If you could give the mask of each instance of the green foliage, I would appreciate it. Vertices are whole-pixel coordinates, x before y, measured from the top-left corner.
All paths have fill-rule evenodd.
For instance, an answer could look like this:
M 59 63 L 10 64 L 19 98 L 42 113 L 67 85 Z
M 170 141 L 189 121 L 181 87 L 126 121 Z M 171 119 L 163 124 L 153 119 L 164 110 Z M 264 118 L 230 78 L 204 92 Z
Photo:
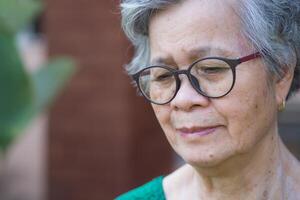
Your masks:
M 28 117 L 29 111 L 33 105 L 33 90 L 30 78 L 26 73 L 23 67 L 19 56 L 16 49 L 14 41 L 14 37 L 10 36 L 6 36 L 0 35 L 0 56 L 1 60 L 0 75 L 0 90 L 1 94 L 0 99 L 0 148 L 6 144 L 15 136 L 19 126 L 25 126 L 20 124 Z
M 42 5 L 40 1 L 36 0 L 0 0 L 0 32 L 3 34 L 14 34 L 16 33 L 27 25 L 32 19 L 41 9 Z
M 32 78 L 33 83 L 34 87 L 35 99 L 35 109 L 38 111 L 42 110 L 50 104 L 58 94 L 60 90 L 66 83 L 74 72 L 74 67 L 75 63 L 71 60 L 67 58 L 58 58 L 51 61 L 45 66 L 40 69 Z
M 10 121 L 14 120 L 18 113 L 23 112 L 24 108 L 32 101 L 32 90 L 29 76 L 26 73 L 24 69 L 14 44 L 14 38 L 0 35 L 0 52 L 1 62 L 0 85 L 1 96 L 0 101 L 0 118 L 1 122 Z
M 66 82 L 74 72 L 74 63 L 69 58 L 62 58 L 54 60 L 32 75 L 28 74 L 25 70 L 15 43 L 15 37 L 17 32 L 27 25 L 30 21 L 39 11 L 41 7 L 40 2 L 33 0 L 0 0 L 0 56 L 1 60 L 0 69 L 0 150 L 6 150 L 15 138 L 17 136 L 22 133 L 31 120 L 41 111 L 47 107 L 63 87 Z

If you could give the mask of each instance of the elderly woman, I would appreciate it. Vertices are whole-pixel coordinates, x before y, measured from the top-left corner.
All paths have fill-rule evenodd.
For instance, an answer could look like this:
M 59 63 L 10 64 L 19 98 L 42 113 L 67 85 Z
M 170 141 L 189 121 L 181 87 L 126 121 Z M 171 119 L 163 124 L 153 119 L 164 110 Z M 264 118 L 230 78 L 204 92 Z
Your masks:
M 135 47 L 135 55 L 128 68 L 142 95 L 151 103 L 157 118 L 170 144 L 177 154 L 187 163 L 167 176 L 161 176 L 142 186 L 118 197 L 117 200 L 134 199 L 164 199 L 173 200 L 248 199 L 293 200 L 300 199 L 300 164 L 287 149 L 280 138 L 277 125 L 278 113 L 284 110 L 286 100 L 300 88 L 299 64 L 300 52 L 300 0 L 143 0 L 125 0 L 121 2 L 123 29 Z

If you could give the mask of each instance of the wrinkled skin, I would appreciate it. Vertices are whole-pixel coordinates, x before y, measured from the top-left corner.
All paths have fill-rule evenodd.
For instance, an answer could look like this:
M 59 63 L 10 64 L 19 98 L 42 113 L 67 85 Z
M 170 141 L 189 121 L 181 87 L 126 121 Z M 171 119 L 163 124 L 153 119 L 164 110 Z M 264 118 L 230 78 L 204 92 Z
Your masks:
M 295 199 L 300 197 L 300 169 L 298 161 L 288 152 L 278 136 L 277 121 L 278 107 L 286 97 L 290 87 L 293 76 L 293 71 L 288 71 L 283 79 L 277 80 L 266 73 L 266 67 L 260 57 L 244 63 L 237 67 L 237 76 L 234 88 L 227 96 L 217 99 L 209 99 L 197 93 L 190 84 L 186 76 L 180 76 L 181 86 L 176 96 L 168 105 L 153 105 L 154 112 L 169 142 L 178 155 L 184 159 L 187 164 L 171 174 L 164 179 L 164 189 L 168 199 Z M 186 69 L 188 65 L 198 58 L 210 56 L 216 56 L 228 58 L 239 58 L 255 52 L 249 41 L 241 34 L 241 27 L 240 20 L 233 8 L 237 5 L 235 1 L 221 1 L 187 0 L 182 3 L 171 6 L 164 10 L 157 13 L 151 18 L 149 29 L 151 61 L 157 60 L 180 69 Z M 181 130 L 199 128 L 209 128 L 209 134 L 200 136 L 195 134 L 183 135 Z

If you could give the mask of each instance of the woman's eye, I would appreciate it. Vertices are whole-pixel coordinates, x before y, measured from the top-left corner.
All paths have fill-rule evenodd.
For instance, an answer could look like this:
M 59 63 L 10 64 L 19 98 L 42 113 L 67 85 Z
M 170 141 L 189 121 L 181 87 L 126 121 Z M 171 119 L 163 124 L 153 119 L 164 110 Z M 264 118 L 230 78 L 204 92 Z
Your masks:
M 159 75 L 154 78 L 154 81 L 163 81 L 170 80 L 172 77 L 172 73 L 168 73 L 170 72 L 163 74 Z
M 227 72 L 229 69 L 228 67 L 201 67 L 199 70 L 200 73 L 211 74 L 218 74 Z

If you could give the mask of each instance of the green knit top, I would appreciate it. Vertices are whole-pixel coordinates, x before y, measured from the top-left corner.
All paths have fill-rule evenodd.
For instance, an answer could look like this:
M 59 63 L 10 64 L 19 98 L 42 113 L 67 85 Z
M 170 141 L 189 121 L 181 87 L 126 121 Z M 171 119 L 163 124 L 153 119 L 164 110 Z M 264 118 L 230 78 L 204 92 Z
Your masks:
M 163 181 L 163 176 L 160 176 L 147 183 L 128 192 L 116 198 L 116 200 L 166 200 L 165 195 L 163 190 L 162 179 Z

